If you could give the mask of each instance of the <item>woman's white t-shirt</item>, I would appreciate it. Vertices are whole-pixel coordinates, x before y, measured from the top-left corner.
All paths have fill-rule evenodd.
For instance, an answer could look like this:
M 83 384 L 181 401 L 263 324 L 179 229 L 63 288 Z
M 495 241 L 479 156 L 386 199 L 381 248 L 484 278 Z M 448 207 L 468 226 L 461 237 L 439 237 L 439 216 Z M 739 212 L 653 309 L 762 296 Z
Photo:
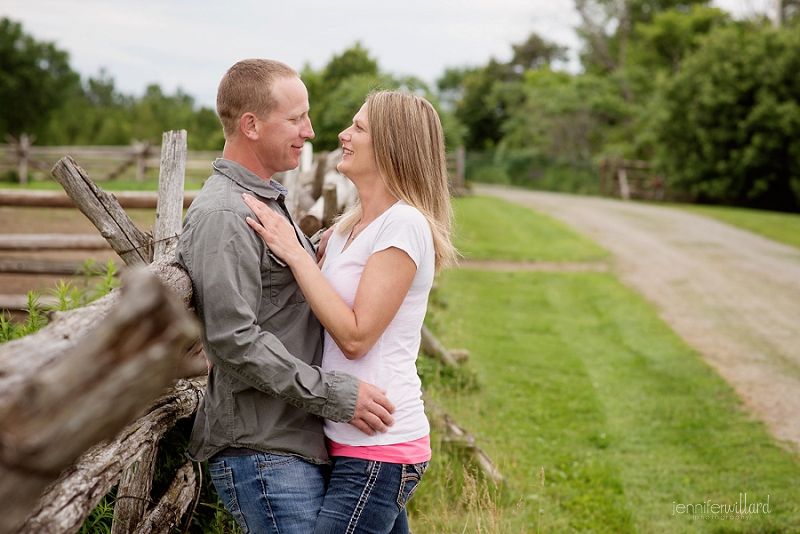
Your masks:
M 398 201 L 363 230 L 343 252 L 348 236 L 335 233 L 329 238 L 322 273 L 341 298 L 352 308 L 360 279 L 367 260 L 372 254 L 394 247 L 405 251 L 418 267 L 409 291 L 395 316 L 383 334 L 368 352 L 356 360 L 348 360 L 326 331 L 322 367 L 326 371 L 336 370 L 346 372 L 386 390 L 387 396 L 395 406 L 394 423 L 387 432 L 369 436 L 349 424 L 325 420 L 325 435 L 337 443 L 354 446 L 398 444 L 419 439 L 429 434 L 429 426 L 421 396 L 421 383 L 416 370 L 416 360 L 420 344 L 421 329 L 427 308 L 428 296 L 434 279 L 435 259 L 432 235 L 428 222 L 418 210 L 402 201 Z

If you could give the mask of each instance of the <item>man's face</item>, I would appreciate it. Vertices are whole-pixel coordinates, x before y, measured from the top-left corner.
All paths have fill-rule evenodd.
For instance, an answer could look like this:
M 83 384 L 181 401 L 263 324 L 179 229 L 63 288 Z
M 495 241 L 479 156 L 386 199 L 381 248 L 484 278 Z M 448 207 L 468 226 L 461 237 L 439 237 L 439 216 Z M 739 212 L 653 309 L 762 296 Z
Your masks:
M 259 158 L 265 168 L 273 174 L 290 170 L 298 166 L 301 152 L 305 141 L 314 137 L 314 132 L 308 114 L 309 109 L 308 94 L 305 85 L 298 77 L 276 79 L 273 85 L 272 93 L 278 105 L 265 120 L 256 120 L 259 136 Z

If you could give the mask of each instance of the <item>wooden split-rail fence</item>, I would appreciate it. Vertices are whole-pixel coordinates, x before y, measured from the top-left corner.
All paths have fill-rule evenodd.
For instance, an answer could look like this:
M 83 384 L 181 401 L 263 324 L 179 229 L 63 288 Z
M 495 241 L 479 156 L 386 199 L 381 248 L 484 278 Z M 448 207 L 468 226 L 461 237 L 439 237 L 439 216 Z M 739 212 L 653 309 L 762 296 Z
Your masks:
M 663 201 L 665 197 L 665 180 L 663 175 L 655 170 L 650 162 L 639 160 L 628 160 L 617 157 L 606 157 L 599 161 L 600 179 L 599 189 L 602 195 L 614 196 L 626 200 L 634 199 Z
M 6 134 L 7 144 L 0 144 L 0 173 L 15 172 L 20 183 L 26 185 L 30 177 L 37 178 L 47 177 L 56 162 L 65 154 L 70 154 L 95 181 L 99 182 L 123 178 L 135 178 L 136 182 L 146 180 L 148 170 L 159 169 L 162 155 L 160 147 L 149 140 L 132 140 L 130 145 L 124 146 L 38 146 L 33 144 L 36 138 L 34 135 L 21 134 L 18 139 Z M 187 151 L 185 168 L 189 170 L 201 170 L 205 172 L 209 170 L 209 162 L 222 155 L 222 151 Z
M 123 286 L 85 307 L 55 314 L 48 325 L 37 333 L 0 345 L 0 534 L 75 533 L 103 497 L 117 485 L 112 534 L 168 533 L 178 526 L 200 493 L 192 463 L 181 466 L 167 492 L 154 504 L 149 500 L 159 439 L 181 419 L 193 415 L 204 393 L 206 367 L 198 337 L 198 325 L 190 310 L 192 287 L 187 273 L 174 261 L 173 254 L 180 230 L 184 197 L 186 131 L 164 133 L 156 223 L 153 235 L 144 234 L 134 225 L 116 198 L 98 187 L 70 156 L 62 158 L 51 171 L 76 206 L 89 218 L 131 271 Z M 447 441 L 462 445 L 495 480 L 503 480 L 491 461 L 475 444 L 476 440 L 442 412 L 433 409 L 429 415 L 444 432 Z M 457 365 L 456 359 L 427 329 L 423 331 L 423 349 L 447 365 Z

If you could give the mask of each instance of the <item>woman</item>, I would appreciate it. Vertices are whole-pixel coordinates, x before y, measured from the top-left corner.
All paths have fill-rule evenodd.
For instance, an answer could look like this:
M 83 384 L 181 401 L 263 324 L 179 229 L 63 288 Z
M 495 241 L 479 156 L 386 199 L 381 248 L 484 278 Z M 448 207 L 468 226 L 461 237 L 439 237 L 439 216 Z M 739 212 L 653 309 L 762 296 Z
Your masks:
M 326 329 L 323 369 L 339 369 L 384 388 L 395 406 L 394 423 L 387 432 L 370 436 L 350 425 L 325 421 L 325 431 L 333 464 L 331 479 L 315 533 L 368 532 L 400 533 L 409 532 L 405 508 L 430 460 L 429 428 L 421 397 L 421 387 L 415 365 L 428 296 L 436 272 L 452 262 L 455 254 L 449 238 L 451 216 L 443 135 L 438 115 L 427 100 L 406 92 L 377 92 L 370 95 L 352 122 L 339 136 L 344 151 L 338 169 L 356 185 L 360 201 L 340 218 L 321 262 L 322 270 L 299 244 L 290 223 L 251 197 L 244 198 L 262 224 L 248 218 L 248 222 L 264 239 L 272 251 L 290 266 L 312 309 Z

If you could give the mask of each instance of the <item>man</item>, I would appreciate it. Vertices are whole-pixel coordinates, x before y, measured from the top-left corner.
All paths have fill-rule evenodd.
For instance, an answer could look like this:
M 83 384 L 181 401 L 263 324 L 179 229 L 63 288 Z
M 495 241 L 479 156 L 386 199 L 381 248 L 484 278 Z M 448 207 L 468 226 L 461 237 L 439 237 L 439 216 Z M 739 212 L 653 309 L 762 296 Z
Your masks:
M 187 212 L 175 257 L 191 276 L 197 313 L 204 328 L 202 342 L 211 364 L 206 394 L 197 412 L 187 454 L 196 461 L 208 460 L 212 480 L 225 505 L 247 533 L 311 533 L 324 496 L 325 484 L 321 466 L 328 462 L 320 418 L 349 423 L 370 435 L 388 428 L 394 408 L 382 390 L 341 372 L 325 373 L 321 369 L 322 331 L 288 267 L 272 255 L 261 238 L 244 222 L 247 216 L 255 217 L 241 198 L 245 192 L 263 201 L 291 221 L 284 204 L 285 190 L 270 178 L 276 173 L 297 167 L 304 142 L 315 136 L 309 119 L 307 91 L 296 71 L 281 63 L 267 60 L 242 60 L 225 73 L 218 90 L 217 107 L 226 140 L 222 158 L 214 162 L 214 171 Z M 295 224 L 298 239 L 312 257 L 316 251 Z

